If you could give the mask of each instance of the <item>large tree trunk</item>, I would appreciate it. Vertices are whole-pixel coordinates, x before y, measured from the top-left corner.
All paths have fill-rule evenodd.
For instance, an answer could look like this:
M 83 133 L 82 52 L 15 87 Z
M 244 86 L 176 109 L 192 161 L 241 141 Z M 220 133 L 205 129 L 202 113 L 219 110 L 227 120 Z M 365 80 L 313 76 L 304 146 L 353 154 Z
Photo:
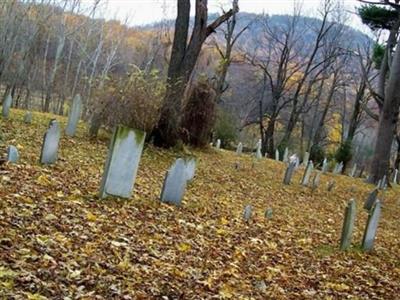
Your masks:
M 371 167 L 370 181 L 376 183 L 386 175 L 388 175 L 388 171 L 390 166 L 390 156 L 392 144 L 398 119 L 400 100 L 400 94 L 397 89 L 400 85 L 400 49 L 397 47 L 391 66 L 390 75 L 387 86 L 384 103 L 380 117 L 374 156 Z

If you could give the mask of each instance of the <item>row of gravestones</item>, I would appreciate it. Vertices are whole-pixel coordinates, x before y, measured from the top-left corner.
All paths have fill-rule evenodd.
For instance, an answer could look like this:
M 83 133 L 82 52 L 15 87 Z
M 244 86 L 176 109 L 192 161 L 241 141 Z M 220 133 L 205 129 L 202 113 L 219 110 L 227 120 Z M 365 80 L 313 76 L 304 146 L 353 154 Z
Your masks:
M 368 217 L 364 232 L 363 238 L 361 244 L 362 250 L 367 252 L 372 250 L 374 246 L 374 243 L 378 227 L 382 207 L 381 203 L 379 199 L 377 199 L 378 194 L 378 190 L 376 189 L 369 195 L 364 204 L 364 208 L 368 213 Z M 340 250 L 347 250 L 351 245 L 352 238 L 355 224 L 356 212 L 356 203 L 354 199 L 351 199 L 345 209 L 344 218 L 340 243 Z

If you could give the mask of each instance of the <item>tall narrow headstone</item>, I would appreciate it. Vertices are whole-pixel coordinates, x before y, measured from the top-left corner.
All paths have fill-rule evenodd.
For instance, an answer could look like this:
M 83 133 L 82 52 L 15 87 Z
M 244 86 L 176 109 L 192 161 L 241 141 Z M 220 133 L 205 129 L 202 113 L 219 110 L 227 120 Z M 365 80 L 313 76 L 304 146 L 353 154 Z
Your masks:
M 262 148 L 262 141 L 260 138 L 256 145 L 256 157 L 257 159 L 261 159 L 262 157 L 261 146 Z
M 378 226 L 379 220 L 381 213 L 381 204 L 379 200 L 377 200 L 368 218 L 364 234 L 362 243 L 362 247 L 363 251 L 368 252 L 372 250 L 374 245 L 374 241 L 375 239 Z
M 322 166 L 322 172 L 325 173 L 328 171 L 328 160 L 325 158 L 324 158 Z
M 301 184 L 304 186 L 307 186 L 309 182 L 310 178 L 312 172 L 314 167 L 313 166 L 313 162 L 311 161 L 310 160 L 305 170 L 302 180 Z
M 8 94 L 6 98 L 4 100 L 2 106 L 2 117 L 6 119 L 10 118 L 9 117 L 10 110 L 12 103 L 12 98 L 10 94 Z
M 286 185 L 290 185 L 293 174 L 296 167 L 296 164 L 297 163 L 293 162 L 289 164 L 286 170 L 283 182 Z
M 243 213 L 243 220 L 244 218 L 245 222 L 249 222 L 251 218 L 252 214 L 252 211 L 253 209 L 251 205 L 246 205 L 246 206 Z
M 187 183 L 186 167 L 186 163 L 183 159 L 179 158 L 175 162 L 171 168 L 167 172 L 164 181 L 163 187 L 161 193 L 160 200 L 163 202 L 173 204 L 180 207 L 183 198 Z
M 276 149 L 275 154 L 275 159 L 276 161 L 280 161 L 280 158 L 279 151 L 280 150 Z
M 216 147 L 215 145 L 216 149 L 220 149 L 221 147 L 221 140 L 219 139 L 217 139 L 216 143 Z
M 393 182 L 394 184 L 398 184 L 398 176 L 399 170 L 397 169 L 395 169 L 393 178 Z
M 49 126 L 44 136 L 43 141 L 40 158 L 40 162 L 43 164 L 51 164 L 55 163 L 58 157 L 58 152 L 60 137 L 60 128 L 58 122 L 54 119 L 52 119 L 49 124 Z
M 370 211 L 373 207 L 374 206 L 376 201 L 377 201 L 377 197 L 379 192 L 378 189 L 375 189 L 375 190 L 371 192 L 368 196 L 368 197 L 364 203 L 364 209 L 368 211 Z
M 356 203 L 354 199 L 351 199 L 348 204 L 345 210 L 343 228 L 342 226 L 342 231 L 340 243 L 340 249 L 344 251 L 345 250 L 346 250 L 350 247 L 353 233 L 356 214 Z
M 237 155 L 241 155 L 243 151 L 243 144 L 240 142 L 237 146 L 236 153 Z
M 303 160 L 302 165 L 307 166 L 309 161 L 310 155 L 310 153 L 309 152 L 305 152 L 303 158 Z
M 82 107 L 82 103 L 81 98 L 79 94 L 77 94 L 73 99 L 71 108 L 70 109 L 68 119 L 68 123 L 65 131 L 66 135 L 71 136 L 71 137 L 75 135 L 78 124 L 81 114 Z
M 7 151 L 7 161 L 13 163 L 17 163 L 19 159 L 19 155 L 18 151 L 16 147 L 11 145 L 12 146 L 8 146 Z
M 351 172 L 350 173 L 350 177 L 355 177 L 355 176 L 357 169 L 357 164 L 355 163 L 352 168 Z
M 23 120 L 25 124 L 31 124 L 32 122 L 32 112 L 26 112 L 24 116 L 24 119 Z
M 114 130 L 112 138 L 110 143 L 108 155 L 105 166 L 99 194 L 100 198 L 104 198 L 108 196 L 115 196 L 125 198 L 130 198 L 132 193 L 133 188 L 138 168 L 145 140 L 145 133 L 139 130 L 135 130 L 122 126 L 117 126 Z
M 317 189 L 320 183 L 321 172 L 317 171 L 313 179 L 312 185 L 312 189 L 314 190 Z
M 283 162 L 288 163 L 289 161 L 289 149 L 287 148 L 285 148 L 283 156 Z

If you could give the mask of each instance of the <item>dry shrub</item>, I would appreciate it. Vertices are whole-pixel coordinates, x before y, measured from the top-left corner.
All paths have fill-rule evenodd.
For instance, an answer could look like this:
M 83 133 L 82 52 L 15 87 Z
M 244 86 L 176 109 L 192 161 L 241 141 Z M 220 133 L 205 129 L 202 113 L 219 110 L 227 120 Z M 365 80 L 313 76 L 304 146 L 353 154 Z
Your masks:
M 216 97 L 216 93 L 208 82 L 205 81 L 201 81 L 194 84 L 189 91 L 187 101 L 183 111 L 183 115 L 181 123 L 182 133 L 182 140 L 186 143 L 196 147 L 203 147 L 207 145 L 210 139 L 211 133 L 215 120 L 215 113 L 216 105 L 215 101 Z
M 150 133 L 158 122 L 160 115 L 160 108 L 165 92 L 165 85 L 164 80 L 159 77 L 156 71 L 146 74 L 140 70 L 136 70 L 124 77 L 108 78 L 102 83 L 95 93 L 95 99 L 92 110 L 96 116 L 100 119 L 102 124 L 110 128 L 120 124 Z

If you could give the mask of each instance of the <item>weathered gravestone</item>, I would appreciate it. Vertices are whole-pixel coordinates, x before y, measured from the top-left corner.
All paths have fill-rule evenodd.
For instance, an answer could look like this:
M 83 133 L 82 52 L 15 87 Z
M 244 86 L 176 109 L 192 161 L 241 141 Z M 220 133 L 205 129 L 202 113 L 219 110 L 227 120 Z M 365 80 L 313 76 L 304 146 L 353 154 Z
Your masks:
M 31 124 L 32 122 L 32 113 L 30 112 L 26 112 L 24 116 L 24 119 L 23 120 L 25 124 Z
M 262 148 L 262 141 L 260 138 L 256 145 L 256 157 L 257 159 L 261 159 L 262 157 L 261 146 Z
M 398 184 L 398 176 L 399 170 L 397 169 L 395 169 L 393 178 L 393 182 L 394 184 Z
M 265 218 L 268 219 L 272 219 L 273 215 L 273 211 L 272 208 L 268 208 L 265 212 Z
M 132 193 L 133 188 L 138 168 L 145 140 L 145 133 L 139 130 L 135 130 L 122 126 L 117 126 L 114 130 L 112 138 L 110 142 L 108 156 L 106 161 L 102 180 L 99 194 L 100 198 L 104 198 L 108 196 L 115 196 L 125 198 L 130 198 Z
M 379 181 L 377 187 L 378 189 L 382 190 L 386 189 L 387 185 L 387 177 L 385 174 L 384 177 L 380 180 Z
M 323 161 L 322 168 L 322 172 L 325 173 L 328 171 L 329 163 L 328 165 L 328 160 L 325 158 Z
M 317 171 L 313 179 L 312 184 L 312 188 L 313 190 L 317 189 L 320 183 L 321 172 Z
M 236 153 L 237 155 L 241 155 L 243 151 L 243 144 L 240 142 L 237 146 Z
M 283 156 L 283 162 L 288 163 L 289 159 L 289 149 L 287 148 L 285 148 Z
M 309 161 L 310 155 L 310 153 L 309 152 L 305 152 L 303 158 L 302 165 L 307 166 Z
M 194 176 L 195 176 L 196 164 L 196 159 L 192 157 L 193 158 L 187 158 L 185 159 L 186 169 L 186 180 L 189 181 L 193 180 Z
M 6 98 L 4 100 L 2 106 L 2 117 L 6 119 L 9 118 L 10 109 L 12 104 L 12 98 L 10 94 L 8 94 Z
M 54 164 L 56 161 L 58 157 L 58 152 L 60 137 L 60 130 L 59 123 L 54 119 L 52 119 L 49 124 L 49 126 L 44 136 L 43 141 L 40 158 L 40 162 L 43 164 Z
M 353 233 L 356 214 L 356 203 L 354 199 L 351 199 L 348 204 L 345 210 L 343 227 L 342 228 L 341 238 L 340 243 L 340 249 L 344 251 L 345 250 L 346 250 L 350 247 Z
M 216 147 L 215 145 L 216 149 L 220 149 L 221 147 L 221 140 L 219 139 L 217 139 L 216 143 Z
M 335 182 L 334 181 L 330 181 L 328 184 L 328 189 L 327 187 L 328 192 L 331 192 L 335 186 Z
M 7 161 L 13 163 L 17 163 L 19 159 L 19 154 L 17 148 L 15 146 L 10 145 L 7 149 Z
M 180 207 L 183 198 L 187 183 L 187 177 L 186 173 L 187 167 L 185 160 L 178 158 L 174 163 L 171 168 L 167 172 L 164 181 L 163 187 L 161 193 L 160 200 L 165 203 L 169 203 Z
M 279 151 L 280 150 L 276 149 L 275 154 L 275 159 L 276 161 L 280 161 L 280 156 Z
M 310 178 L 311 175 L 314 168 L 312 160 L 311 162 L 310 160 L 305 170 L 302 180 L 301 184 L 304 186 L 307 186 L 309 182 Z
M 381 213 L 381 203 L 378 199 L 377 201 L 369 215 L 366 226 L 363 238 L 362 245 L 362 249 L 367 252 L 372 250 L 374 245 L 374 241 L 375 239 L 378 226 L 379 220 Z
M 292 177 L 296 167 L 296 163 L 294 162 L 293 162 L 288 165 L 288 166 L 285 173 L 283 183 L 286 185 L 290 185 Z
M 357 166 L 356 162 L 353 166 L 351 171 L 349 175 L 351 176 L 349 177 L 355 177 L 355 175 L 357 170 Z
M 246 221 L 244 222 L 249 222 L 252 216 L 252 211 L 253 209 L 251 205 L 246 205 L 246 206 L 243 213 L 243 219 Z
M 364 209 L 370 212 L 374 205 L 377 200 L 378 193 L 379 193 L 378 189 L 376 189 L 370 193 L 368 197 L 364 203 Z
M 73 137 L 76 133 L 76 130 L 78 125 L 81 114 L 82 107 L 82 103 L 81 98 L 79 94 L 77 94 L 73 99 L 71 108 L 70 109 L 68 117 L 68 123 L 65 131 L 66 135 Z

